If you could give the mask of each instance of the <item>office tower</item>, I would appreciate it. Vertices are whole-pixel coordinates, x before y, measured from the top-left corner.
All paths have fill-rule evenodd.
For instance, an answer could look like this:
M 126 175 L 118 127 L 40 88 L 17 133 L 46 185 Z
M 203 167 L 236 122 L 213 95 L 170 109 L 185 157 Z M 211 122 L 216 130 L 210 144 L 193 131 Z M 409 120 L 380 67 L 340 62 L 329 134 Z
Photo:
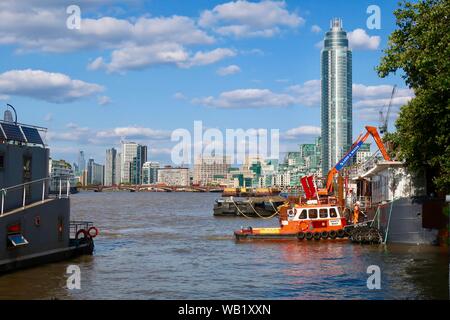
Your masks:
M 120 165 L 120 160 L 118 160 L 120 155 L 115 148 L 111 148 L 111 149 L 106 150 L 105 173 L 105 186 L 109 186 L 118 185 L 120 182 L 120 167 L 118 171 L 117 165 L 121 166 Z
M 122 142 L 121 164 L 122 169 L 121 172 L 121 183 L 123 183 L 127 184 L 131 183 L 131 166 L 135 157 L 136 157 L 138 144 L 137 146 L 137 144 L 133 142 L 129 143 L 125 142 Z
M 168 166 L 158 169 L 158 183 L 164 184 L 168 186 L 190 186 L 189 169 L 187 168 L 175 168 Z
M 228 172 L 230 165 L 230 158 L 226 156 L 199 156 L 194 163 L 194 173 L 193 178 L 194 184 L 198 184 L 206 186 L 213 183 L 217 176 L 225 176 Z
M 94 159 L 90 158 L 88 161 L 87 166 L 87 184 L 90 185 L 103 185 L 104 183 L 104 166 L 100 164 L 95 163 Z
M 142 168 L 143 164 L 147 161 L 147 147 L 133 142 L 123 142 L 122 145 L 121 168 L 122 168 L 121 177 L 121 183 L 137 184 L 141 184 L 142 180 Z
M 332 19 L 330 29 L 325 35 L 324 44 L 321 54 L 322 95 L 321 100 L 322 168 L 322 174 L 326 175 L 330 168 L 334 166 L 345 154 L 351 146 L 352 142 L 352 53 L 348 45 L 347 35 L 343 28 L 341 19 Z
M 117 153 L 116 155 L 115 164 L 115 184 L 119 185 L 121 182 L 121 172 L 122 168 L 121 159 L 121 153 Z
M 134 184 L 142 184 L 142 168 L 144 163 L 147 162 L 147 146 L 139 145 L 137 146 L 136 155 L 131 164 L 131 183 Z

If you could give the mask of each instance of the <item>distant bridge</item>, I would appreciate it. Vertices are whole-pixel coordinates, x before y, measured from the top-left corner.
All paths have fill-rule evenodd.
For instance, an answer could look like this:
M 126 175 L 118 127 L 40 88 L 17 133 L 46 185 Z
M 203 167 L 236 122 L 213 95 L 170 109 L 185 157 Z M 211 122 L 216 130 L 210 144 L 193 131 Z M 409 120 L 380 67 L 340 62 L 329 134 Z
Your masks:
M 158 184 L 138 185 L 120 184 L 122 185 L 108 186 L 97 185 L 85 186 L 79 186 L 78 190 L 92 191 L 96 192 L 111 191 L 118 191 L 141 192 L 223 192 L 223 187 L 203 186 L 170 186 Z

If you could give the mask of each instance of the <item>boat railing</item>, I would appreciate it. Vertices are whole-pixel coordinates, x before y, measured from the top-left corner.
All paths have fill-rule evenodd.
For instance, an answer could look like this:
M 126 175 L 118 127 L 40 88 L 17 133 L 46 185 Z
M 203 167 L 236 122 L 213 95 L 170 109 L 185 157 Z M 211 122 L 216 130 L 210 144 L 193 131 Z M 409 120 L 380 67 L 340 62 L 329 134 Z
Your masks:
M 57 192 L 50 195 L 48 191 L 49 184 L 55 181 L 55 178 L 47 177 L 28 182 L 0 189 L 1 200 L 0 205 L 0 217 L 6 212 L 6 210 L 10 211 L 21 208 L 24 209 L 29 205 L 37 203 L 44 203 L 47 199 L 54 198 L 69 198 L 70 194 L 70 179 L 61 179 L 57 180 Z M 15 207 L 11 208 L 5 208 L 9 197 L 18 199 L 21 196 L 21 203 L 17 203 Z M 40 196 L 36 197 L 37 194 L 34 188 L 31 187 L 35 185 L 40 187 Z M 21 191 L 21 195 L 17 194 Z
M 75 239 L 79 231 L 82 230 L 88 231 L 90 227 L 92 227 L 94 226 L 93 222 L 87 221 L 70 221 L 70 239 Z

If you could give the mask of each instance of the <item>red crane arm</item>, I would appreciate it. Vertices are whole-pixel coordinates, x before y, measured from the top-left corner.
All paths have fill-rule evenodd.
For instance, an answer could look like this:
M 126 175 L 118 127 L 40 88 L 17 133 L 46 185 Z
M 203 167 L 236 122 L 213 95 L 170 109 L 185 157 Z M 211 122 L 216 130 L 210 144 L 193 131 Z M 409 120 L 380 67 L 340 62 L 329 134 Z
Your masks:
M 376 127 L 370 126 L 365 126 L 367 131 L 363 136 L 359 135 L 355 142 L 353 143 L 351 148 L 346 154 L 328 173 L 327 178 L 326 189 L 326 193 L 332 193 L 332 185 L 334 177 L 346 163 L 353 155 L 349 156 L 352 152 L 355 152 L 367 139 L 371 134 L 375 141 L 385 160 L 390 161 L 391 159 L 388 154 L 377 131 Z M 319 190 L 319 194 L 324 194 L 323 190 Z

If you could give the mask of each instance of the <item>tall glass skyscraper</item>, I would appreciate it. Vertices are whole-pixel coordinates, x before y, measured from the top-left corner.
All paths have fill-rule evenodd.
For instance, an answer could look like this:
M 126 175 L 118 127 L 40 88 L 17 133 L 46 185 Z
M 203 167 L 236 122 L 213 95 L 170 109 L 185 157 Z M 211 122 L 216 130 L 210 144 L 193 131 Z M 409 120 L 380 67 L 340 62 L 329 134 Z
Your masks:
M 330 29 L 325 36 L 323 49 L 321 53 L 321 73 L 322 77 L 321 82 L 322 93 L 321 102 L 321 124 L 322 146 L 322 174 L 325 176 L 331 167 L 333 167 L 345 154 L 351 146 L 352 142 L 352 53 L 348 45 L 347 33 L 343 29 L 342 24 L 342 20 L 336 18 L 331 21 Z

